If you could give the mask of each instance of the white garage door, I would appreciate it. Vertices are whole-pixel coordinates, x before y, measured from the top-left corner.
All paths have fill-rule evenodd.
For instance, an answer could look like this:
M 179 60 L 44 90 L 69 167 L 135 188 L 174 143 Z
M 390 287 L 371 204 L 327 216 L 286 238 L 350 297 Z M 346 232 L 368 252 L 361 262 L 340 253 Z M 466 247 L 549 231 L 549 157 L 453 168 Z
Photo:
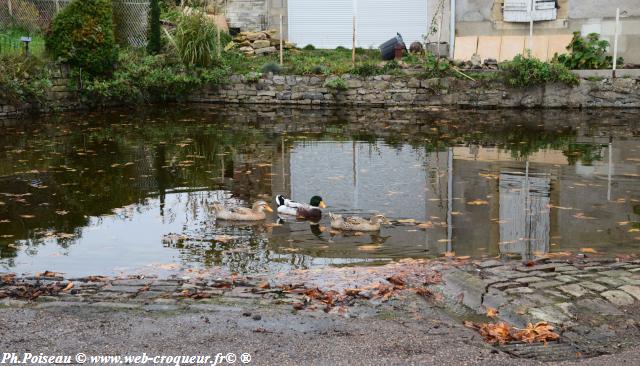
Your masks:
M 427 0 L 358 0 L 356 5 L 353 0 L 288 0 L 289 40 L 302 47 L 310 43 L 319 48 L 334 48 L 338 46 L 351 47 L 352 41 L 352 17 L 356 7 L 357 23 L 357 47 L 374 48 L 394 36 L 399 32 L 403 37 L 407 45 L 414 41 L 422 41 L 422 35 L 426 33 L 428 24 L 427 9 Z
M 427 32 L 427 0 L 358 0 L 357 5 L 357 43 L 358 47 L 369 48 L 374 48 L 396 35 L 396 31 L 401 34 L 408 47 L 412 41 L 422 41 L 422 36 Z
M 353 4 L 352 0 L 288 0 L 288 20 L 289 40 L 301 47 L 311 44 L 318 48 L 334 48 L 338 46 L 351 47 L 352 41 L 352 24 Z

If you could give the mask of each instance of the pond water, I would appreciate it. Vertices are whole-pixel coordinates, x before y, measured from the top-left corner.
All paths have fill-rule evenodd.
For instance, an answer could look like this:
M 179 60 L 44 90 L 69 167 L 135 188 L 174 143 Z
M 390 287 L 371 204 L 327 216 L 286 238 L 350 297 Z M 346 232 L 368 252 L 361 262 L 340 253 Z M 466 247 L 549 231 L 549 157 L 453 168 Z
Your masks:
M 435 257 L 448 253 L 470 257 L 506 256 L 526 259 L 555 252 L 578 251 L 608 255 L 640 253 L 640 111 L 455 111 L 436 109 L 421 111 L 378 109 L 291 109 L 208 106 L 143 112 L 123 110 L 84 114 L 67 114 L 31 121 L 15 121 L 0 132 L 0 271 L 27 273 L 49 270 L 75 275 L 131 273 L 151 268 L 173 269 L 177 266 L 199 268 L 219 267 L 242 273 L 283 271 L 292 268 L 383 263 L 393 259 Z M 304 221 L 282 220 L 270 213 L 264 223 L 251 225 L 217 222 L 209 204 L 247 205 L 260 198 L 272 203 L 276 193 L 307 202 L 313 194 L 323 196 L 328 212 L 364 215 L 384 213 L 392 222 L 377 233 L 342 233 L 330 230 L 327 214 L 317 226 Z

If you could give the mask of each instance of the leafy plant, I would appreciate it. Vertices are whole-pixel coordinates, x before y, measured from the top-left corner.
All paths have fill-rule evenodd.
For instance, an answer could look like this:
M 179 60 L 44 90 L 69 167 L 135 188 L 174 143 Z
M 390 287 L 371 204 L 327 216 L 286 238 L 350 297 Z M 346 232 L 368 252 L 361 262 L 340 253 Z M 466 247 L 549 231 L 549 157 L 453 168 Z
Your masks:
M 149 17 L 148 41 L 147 45 L 147 49 L 150 54 L 157 54 L 161 52 L 163 47 L 161 34 L 160 15 L 161 12 L 159 0 L 151 0 L 150 6 Z
M 327 80 L 323 85 L 327 88 L 333 89 L 337 91 L 343 91 L 349 89 L 345 80 L 339 77 L 335 78 L 334 78 Z
M 366 62 L 359 65 L 356 65 L 351 71 L 353 74 L 361 76 L 371 76 L 378 75 L 382 73 L 382 68 L 377 65 L 377 63 L 371 62 Z
M 322 65 L 315 65 L 311 67 L 310 71 L 312 74 L 319 75 L 325 75 L 330 74 L 330 70 L 326 67 Z
M 579 82 L 578 78 L 564 65 L 554 62 L 545 62 L 533 57 L 527 57 L 522 55 L 518 55 L 511 61 L 500 64 L 500 69 L 505 73 L 506 83 L 511 86 L 518 87 L 525 87 L 542 84 L 549 82 L 562 82 L 568 85 L 577 85 Z
M 246 74 L 245 74 L 244 78 L 246 82 L 253 83 L 257 82 L 262 77 L 262 73 L 256 72 L 250 72 Z
M 62 9 L 54 19 L 45 39 L 47 50 L 57 59 L 68 63 L 73 66 L 81 68 L 91 75 L 103 75 L 111 72 L 118 55 L 118 49 L 115 41 L 111 0 L 75 0 Z
M 269 63 L 264 64 L 261 69 L 262 73 L 269 73 L 278 74 L 282 73 L 283 70 L 281 66 L 277 63 L 273 62 L 269 62 Z
M 52 84 L 50 78 L 50 70 L 42 60 L 33 56 L 26 57 L 22 55 L 0 55 L 0 100 L 5 100 L 14 105 L 23 105 L 29 103 L 34 103 L 46 104 L 46 95 Z
M 223 65 L 213 68 L 186 67 L 179 58 L 163 55 L 148 55 L 132 50 L 128 50 L 121 53 L 118 65 L 111 78 L 96 78 L 86 82 L 82 91 L 88 103 L 99 104 L 105 104 L 114 101 L 132 103 L 138 101 L 152 101 L 179 100 L 188 95 L 196 88 L 205 84 L 220 84 L 225 82 L 229 74 L 229 67 Z
M 209 67 L 216 63 L 217 59 L 217 34 L 218 30 L 213 22 L 206 17 L 202 12 L 194 11 L 188 15 L 182 15 L 179 19 L 174 38 L 175 46 L 179 56 L 182 61 L 186 66 Z
M 310 44 L 307 45 L 302 49 L 306 51 L 316 50 L 316 47 L 314 45 Z
M 611 68 L 613 59 L 612 56 L 606 55 L 607 50 L 609 46 L 609 42 L 605 40 L 601 40 L 599 35 L 595 33 L 588 34 L 584 39 L 579 32 L 574 32 L 573 39 L 567 47 L 568 53 L 559 55 L 555 53 L 554 60 L 571 69 L 604 69 Z M 619 58 L 618 64 L 623 63 L 623 59 Z

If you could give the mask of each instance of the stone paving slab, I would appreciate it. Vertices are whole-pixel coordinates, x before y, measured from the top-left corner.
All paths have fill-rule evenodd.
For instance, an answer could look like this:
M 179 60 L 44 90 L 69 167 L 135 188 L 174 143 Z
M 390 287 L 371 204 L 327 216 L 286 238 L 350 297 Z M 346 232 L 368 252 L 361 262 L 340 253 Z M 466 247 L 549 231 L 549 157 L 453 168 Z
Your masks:
M 484 313 L 487 307 L 493 307 L 520 326 L 524 326 L 527 322 L 545 321 L 564 326 L 575 326 L 588 317 L 590 312 L 614 314 L 624 314 L 626 307 L 633 306 L 640 309 L 640 272 L 640 262 L 616 262 L 609 258 L 574 258 L 560 261 L 546 260 L 524 266 L 505 261 L 499 266 L 496 260 L 478 262 L 463 268 L 455 268 L 450 271 L 466 271 L 474 280 L 468 282 L 469 287 L 484 289 L 479 295 L 472 291 L 464 293 L 464 303 L 480 314 Z M 478 300 L 468 299 L 478 296 Z M 458 289 L 465 287 L 457 285 Z M 450 289 L 454 293 L 458 290 Z

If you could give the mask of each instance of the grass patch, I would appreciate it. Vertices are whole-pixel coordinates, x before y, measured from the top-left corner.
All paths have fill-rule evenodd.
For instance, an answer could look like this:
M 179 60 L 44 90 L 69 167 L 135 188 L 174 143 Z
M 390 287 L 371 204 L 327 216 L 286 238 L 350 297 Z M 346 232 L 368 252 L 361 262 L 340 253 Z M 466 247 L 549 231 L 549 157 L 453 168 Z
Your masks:
M 31 34 L 27 31 L 17 28 L 7 28 L 9 29 L 0 30 L 0 55 L 22 55 L 24 51 L 24 45 L 19 39 L 24 36 L 28 36 L 32 38 L 32 40 L 29 45 L 29 51 L 31 55 L 42 56 L 45 52 L 45 44 L 44 37 L 38 33 Z

